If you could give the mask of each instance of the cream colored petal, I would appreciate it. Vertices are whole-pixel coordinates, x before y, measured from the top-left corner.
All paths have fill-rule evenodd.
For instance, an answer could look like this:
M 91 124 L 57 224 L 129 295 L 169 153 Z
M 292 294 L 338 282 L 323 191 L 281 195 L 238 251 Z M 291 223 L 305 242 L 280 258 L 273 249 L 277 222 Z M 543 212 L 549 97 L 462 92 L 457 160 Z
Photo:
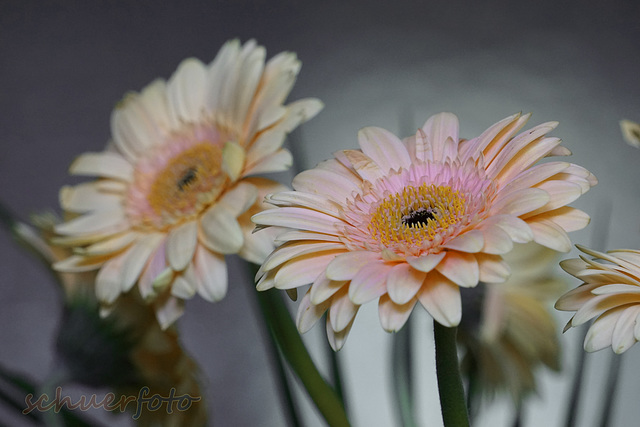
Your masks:
M 640 314 L 640 307 L 636 306 L 632 307 L 629 307 L 624 310 L 618 319 L 613 329 L 612 336 L 612 341 L 611 343 L 614 353 L 619 354 L 623 353 L 636 343 L 636 340 L 634 334 L 634 329 L 637 316 Z
M 434 162 L 433 152 L 430 141 L 425 133 L 422 129 L 418 129 L 414 139 L 410 140 L 411 141 L 409 144 L 413 143 L 414 146 L 416 159 L 422 161 L 427 161 Z
M 551 221 L 567 232 L 577 231 L 586 227 L 590 221 L 589 215 L 578 209 L 573 208 L 566 206 L 565 206 L 527 218 L 527 220 L 535 221 L 546 220 Z
M 560 252 L 569 252 L 571 249 L 571 242 L 568 236 L 564 230 L 553 222 L 545 219 L 534 220 L 529 220 L 527 221 L 534 235 L 534 241 L 542 245 Z
M 598 318 L 589 328 L 585 337 L 584 346 L 585 351 L 590 352 L 594 352 L 602 349 L 611 346 L 613 330 L 617 321 L 624 310 L 624 308 L 619 308 L 617 309 L 608 311 Z
M 511 192 L 507 194 L 500 194 L 490 209 L 490 212 L 495 215 L 500 214 L 508 214 L 518 216 L 531 212 L 545 205 L 549 202 L 550 198 L 549 194 L 543 190 L 535 188 L 529 188 Z
M 475 287 L 479 280 L 479 270 L 478 263 L 474 255 L 460 252 L 449 251 L 442 261 L 436 266 L 436 270 L 457 285 L 463 287 Z
M 166 256 L 170 266 L 176 271 L 182 271 L 189 265 L 192 260 L 197 244 L 197 221 L 194 220 L 186 222 L 171 230 L 167 239 L 166 248 Z
M 622 294 L 624 295 L 614 294 L 612 295 L 606 294 L 595 296 L 590 299 L 581 307 L 577 311 L 572 321 L 572 326 L 577 326 L 588 321 L 589 320 L 600 315 L 605 312 L 612 309 L 629 304 L 636 304 L 640 303 L 640 295 L 636 294 Z
M 121 284 L 123 293 L 131 289 L 138 279 L 150 256 L 162 242 L 164 238 L 164 235 L 159 233 L 153 233 L 140 238 L 128 253 L 122 269 Z
M 258 85 L 262 76 L 266 54 L 266 50 L 261 46 L 257 46 L 254 41 L 249 41 L 244 46 L 239 59 L 234 75 L 229 77 L 236 77 L 233 83 L 229 83 L 223 87 L 223 91 L 224 103 L 230 106 L 231 116 L 232 120 L 237 123 L 245 123 L 250 106 L 254 99 Z
M 206 109 L 211 112 L 221 110 L 228 111 L 230 106 L 223 104 L 226 100 L 222 95 L 225 86 L 229 86 L 229 75 L 236 71 L 236 65 L 240 52 L 240 43 L 238 39 L 233 39 L 224 44 L 212 62 L 208 65 L 204 103 Z
M 301 334 L 308 332 L 317 322 L 322 317 L 329 307 L 330 303 L 329 299 L 318 305 L 311 303 L 309 291 L 307 292 L 301 301 L 297 312 L 296 323 L 298 330 Z
M 386 284 L 388 275 L 391 270 L 392 266 L 386 263 L 376 262 L 364 266 L 353 278 L 349 286 L 349 297 L 354 303 L 360 305 L 370 301 L 386 293 L 387 289 Z
M 488 254 L 505 254 L 509 252 L 513 249 L 514 245 L 510 235 L 497 225 L 493 225 L 482 230 L 484 239 L 484 245 L 481 251 Z
M 344 330 L 353 320 L 359 308 L 359 305 L 353 303 L 350 298 L 348 290 L 345 288 L 337 293 L 331 298 L 331 302 L 328 319 L 330 322 L 332 329 L 337 332 Z
M 476 155 L 481 152 L 484 156 L 485 164 L 489 164 L 508 142 L 526 123 L 532 114 L 529 113 L 524 115 L 517 113 L 502 120 L 496 123 L 483 132 L 476 140 L 473 144 L 465 145 L 465 151 L 460 154 L 464 158 Z
M 207 72 L 203 63 L 194 58 L 188 58 L 181 62 L 176 71 L 167 83 L 167 94 L 169 102 L 169 110 L 174 122 L 196 122 L 202 115 L 204 108 L 205 85 Z
M 335 234 L 337 230 L 336 226 L 342 223 L 342 221 L 323 213 L 304 208 L 290 207 L 266 210 L 252 216 L 251 220 L 259 226 L 276 226 L 292 228 L 308 231 L 327 234 Z
M 116 235 L 84 248 L 76 248 L 75 252 L 83 256 L 102 256 L 112 254 L 125 248 L 140 237 L 140 234 L 135 232 L 128 232 Z
M 309 293 L 310 300 L 312 304 L 320 304 L 328 300 L 333 295 L 347 284 L 349 281 L 334 281 L 327 278 L 325 274 L 320 274 L 311 286 Z
M 503 191 L 510 191 L 528 188 L 535 186 L 548 179 L 570 168 L 571 164 L 567 162 L 555 161 L 557 162 L 549 162 L 535 165 L 523 171 L 519 174 L 505 186 Z
M 252 145 L 248 149 L 246 157 L 246 164 L 253 165 L 257 163 L 262 159 L 276 152 L 282 148 L 286 135 L 284 126 L 280 125 L 277 125 L 261 133 Z
M 587 302 L 594 297 L 592 291 L 602 285 L 598 284 L 584 284 L 562 295 L 555 303 L 555 309 L 563 311 L 577 311 Z
M 109 257 L 89 257 L 78 255 L 74 255 L 57 262 L 52 265 L 53 269 L 60 272 L 69 273 L 75 273 L 91 271 L 97 269 L 111 258 Z
M 319 274 L 323 274 L 328 265 L 335 257 L 337 253 L 332 251 L 327 252 L 323 252 L 322 255 L 312 254 L 296 258 L 283 264 L 278 270 L 275 276 L 275 287 L 279 289 L 289 289 L 312 283 L 315 281 Z
M 456 285 L 440 274 L 434 273 L 430 273 L 427 277 L 421 290 L 418 294 L 418 299 L 423 306 L 436 321 L 444 326 L 450 327 L 457 326 L 461 319 L 461 298 L 459 289 Z
M 334 351 L 339 351 L 343 346 L 347 338 L 353 324 L 353 320 L 349 325 L 339 332 L 335 332 L 332 328 L 330 322 L 330 316 L 327 316 L 326 327 L 327 337 L 329 342 L 331 346 Z
M 62 235 L 89 234 L 99 233 L 126 222 L 126 218 L 124 212 L 120 209 L 110 211 L 102 211 L 94 213 L 89 213 L 73 219 L 67 222 L 55 225 L 54 228 L 55 232 Z
M 275 243 L 279 245 L 289 241 L 302 240 L 313 240 L 335 242 L 340 242 L 339 238 L 335 235 L 324 234 L 305 231 L 293 230 L 289 230 L 284 232 L 280 232 L 275 239 Z
M 358 150 L 343 150 L 342 152 L 356 171 L 363 179 L 373 183 L 379 179 L 385 177 L 386 175 L 376 163 L 364 153 Z
M 367 251 L 355 251 L 353 252 L 349 252 L 339 255 L 328 264 L 326 271 L 326 275 L 329 279 L 338 281 L 345 280 L 350 280 L 365 266 L 371 263 L 379 260 L 378 254 Z
M 459 140 L 458 131 L 459 127 L 458 118 L 454 114 L 445 112 L 433 116 L 429 118 L 422 128 L 427 138 L 431 145 L 433 152 L 433 157 L 435 161 L 442 161 L 453 153 L 449 153 L 445 157 L 445 147 L 449 138 L 454 143 L 456 148 Z
M 167 268 L 167 264 L 165 255 L 166 241 L 157 247 L 153 254 L 151 255 L 147 264 L 142 273 L 138 282 L 138 287 L 140 294 L 145 301 L 155 296 L 156 293 L 153 287 L 154 282 L 163 271 Z
M 248 166 L 243 173 L 244 176 L 268 173 L 279 172 L 288 170 L 293 164 L 293 158 L 291 152 L 287 149 L 282 148 L 275 152 L 260 158 L 254 163 Z
M 279 232 L 276 228 L 270 228 L 269 229 L 261 230 L 255 233 L 251 231 L 244 231 L 244 243 L 238 254 L 241 258 L 258 265 L 262 264 L 270 253 L 271 254 L 274 249 L 274 240 Z
M 195 294 L 197 289 L 197 281 L 194 270 L 193 265 L 189 265 L 181 274 L 177 274 L 175 278 L 171 287 L 171 294 L 176 297 L 183 299 L 188 299 L 192 298 Z
M 235 217 L 237 217 L 248 210 L 251 206 L 255 204 L 258 196 L 258 188 L 254 185 L 248 182 L 243 181 L 238 183 L 233 187 L 225 192 L 223 196 L 218 200 L 217 205 L 224 205 L 225 211 L 231 214 Z
M 413 257 L 411 256 L 407 257 L 407 262 L 415 269 L 427 273 L 434 269 L 442 260 L 447 254 L 446 250 L 436 254 L 430 254 L 424 255 L 420 257 Z
M 223 146 L 222 155 L 222 170 L 228 175 L 232 182 L 237 181 L 243 171 L 245 164 L 245 151 L 239 144 L 229 141 Z
M 559 208 L 568 204 L 574 201 L 582 195 L 583 193 L 581 186 L 575 183 L 567 181 L 559 181 L 554 180 L 550 181 L 546 181 L 540 184 L 536 187 L 544 190 L 548 192 L 550 196 L 550 201 L 537 212 L 533 212 L 534 214 Z
M 510 236 L 514 243 L 526 243 L 533 240 L 533 234 L 527 223 L 518 217 L 511 215 L 496 215 L 487 219 L 484 223 L 487 226 L 495 224 L 501 228 Z
M 71 165 L 69 169 L 69 173 L 75 175 L 97 176 L 107 178 L 112 178 L 118 180 L 129 182 L 133 181 L 133 165 L 120 155 L 114 152 L 105 152 L 96 153 L 86 153 L 79 156 Z
M 479 280 L 486 283 L 500 283 L 506 281 L 511 272 L 510 268 L 507 262 L 504 261 L 501 256 L 488 254 L 476 254 L 476 259 L 478 263 L 479 273 Z
M 314 117 L 324 108 L 324 104 L 319 100 L 315 98 L 304 98 L 291 103 L 286 106 L 287 110 L 287 113 L 283 119 L 283 125 L 286 132 L 289 133 L 299 125 L 309 120 Z
M 130 254 L 131 249 L 123 254 L 106 262 L 99 271 L 96 277 L 96 296 L 99 302 L 105 304 L 110 304 L 114 302 L 120 294 L 122 290 L 122 277 L 124 264 Z
M 227 266 L 224 256 L 216 253 L 212 253 L 202 246 L 198 246 L 196 250 L 194 261 L 195 276 L 197 280 L 197 291 L 200 296 L 206 300 L 211 302 L 215 302 L 224 298 L 227 292 L 228 283 L 227 272 Z
M 295 190 L 313 194 L 321 194 L 333 201 L 341 204 L 352 197 L 352 193 L 360 190 L 358 179 L 354 175 L 351 179 L 345 176 L 331 171 L 319 169 L 311 169 L 300 173 L 293 180 L 292 185 Z
M 319 195 L 296 191 L 286 191 L 268 195 L 266 198 L 266 202 L 278 207 L 306 207 L 338 218 L 342 214 L 339 205 Z
M 581 271 L 585 269 L 587 265 L 582 259 L 578 258 L 572 258 L 574 259 L 569 259 L 561 261 L 560 264 L 561 268 L 570 274 L 577 277 L 576 274 Z
M 397 170 L 401 168 L 408 169 L 411 163 L 411 160 L 408 152 L 401 140 L 390 132 L 384 129 L 376 127 L 368 127 L 361 129 L 358 133 L 358 142 L 363 152 L 379 166 L 383 173 L 387 173 L 390 170 Z
M 270 270 L 285 262 L 296 258 L 300 256 L 331 250 L 342 250 L 346 251 L 346 247 L 341 243 L 306 241 L 300 242 L 292 242 L 279 247 L 263 262 L 263 268 L 266 270 Z
M 417 301 L 415 298 L 402 305 L 396 304 L 390 299 L 388 295 L 381 295 L 378 306 L 380 322 L 383 329 L 388 332 L 397 332 L 402 328 L 408 319 Z
M 392 267 L 387 279 L 387 291 L 389 296 L 394 303 L 400 305 L 406 304 L 408 302 L 416 295 L 422 285 L 427 273 L 412 268 L 409 264 L 401 263 Z
M 184 301 L 174 297 L 169 297 L 163 301 L 156 303 L 154 308 L 155 308 L 156 317 L 162 329 L 165 330 L 179 318 L 181 317 L 184 312 Z
M 446 243 L 442 247 L 458 251 L 469 253 L 475 253 L 479 252 L 483 249 L 484 245 L 484 239 L 483 232 L 479 230 L 470 230 Z
M 61 207 L 66 211 L 78 213 L 83 213 L 93 211 L 115 211 L 119 209 L 123 201 L 122 196 L 115 194 L 106 194 L 99 191 L 95 183 L 90 182 L 72 186 L 63 186 L 60 191 L 59 196 Z
M 218 203 L 214 205 L 202 216 L 199 229 L 199 240 L 212 251 L 224 254 L 235 254 L 243 247 L 243 234 L 234 212 L 221 203 Z
M 640 272 L 640 251 L 635 250 L 623 249 L 616 250 L 612 250 L 607 252 L 609 254 L 632 264 L 637 267 Z

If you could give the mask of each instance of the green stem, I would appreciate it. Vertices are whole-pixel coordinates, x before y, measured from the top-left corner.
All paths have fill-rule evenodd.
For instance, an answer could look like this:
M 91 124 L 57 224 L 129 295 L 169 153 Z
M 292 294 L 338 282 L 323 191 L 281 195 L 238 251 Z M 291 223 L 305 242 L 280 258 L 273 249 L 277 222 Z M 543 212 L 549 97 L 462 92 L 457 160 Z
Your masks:
M 457 328 L 449 328 L 441 325 L 434 320 L 434 331 L 436 354 L 436 366 L 439 394 L 444 426 L 447 427 L 468 427 L 469 423 L 464 391 L 461 378 L 457 354 L 456 338 Z
M 319 373 L 305 347 L 278 290 L 272 289 L 267 291 L 257 293 L 263 316 L 269 327 L 273 332 L 273 336 L 289 365 L 299 378 L 328 425 L 333 427 L 350 426 L 349 422 L 342 403 L 335 392 L 325 381 Z

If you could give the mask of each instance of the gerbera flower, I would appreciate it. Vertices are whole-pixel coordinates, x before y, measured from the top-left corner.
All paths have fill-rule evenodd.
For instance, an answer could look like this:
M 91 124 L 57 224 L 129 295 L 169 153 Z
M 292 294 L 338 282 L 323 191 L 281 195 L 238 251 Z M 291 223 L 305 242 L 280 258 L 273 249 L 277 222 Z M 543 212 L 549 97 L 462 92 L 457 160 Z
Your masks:
M 267 200 L 280 208 L 259 213 L 252 218 L 258 227 L 281 226 L 290 229 L 278 237 L 279 247 L 266 259 L 258 273 L 258 289 L 290 289 L 313 283 L 300 304 L 297 321 L 299 330 L 305 331 L 328 310 L 327 332 L 334 350 L 342 346 L 360 306 L 379 297 L 380 322 L 386 331 L 395 331 L 402 327 L 418 300 L 438 323 L 454 327 L 461 319 L 460 287 L 475 287 L 479 281 L 490 283 L 505 281 L 510 271 L 500 256 L 512 250 L 513 242 L 524 243 L 532 240 L 558 251 L 571 250 L 567 232 L 585 227 L 590 219 L 584 212 L 566 206 L 596 184 L 596 178 L 582 167 L 562 161 L 534 164 L 546 156 L 570 154 L 558 138 L 546 136 L 558 123 L 545 123 L 516 136 L 530 115 L 513 115 L 493 125 L 477 138 L 466 141 L 458 139 L 458 117 L 447 112 L 430 118 L 415 136 L 402 141 L 386 130 L 374 127 L 362 129 L 357 137 L 361 150 L 344 150 L 315 168 L 297 175 L 293 182 L 294 191 L 270 195 Z
M 512 252 L 505 254 L 504 259 L 511 268 L 512 274 L 504 283 L 480 284 L 475 288 L 462 288 L 462 302 L 465 315 L 462 319 L 458 331 L 458 339 L 466 351 L 462 365 L 468 376 L 474 376 L 475 382 L 471 381 L 484 396 L 491 398 L 499 391 L 507 391 L 518 407 L 527 395 L 536 390 L 536 369 L 543 365 L 557 371 L 560 366 L 560 351 L 556 323 L 551 311 L 551 304 L 566 287 L 566 283 L 554 274 L 558 252 L 532 242 L 524 245 L 517 245 Z
M 610 346 L 616 354 L 623 353 L 640 339 L 640 294 L 640 250 L 615 250 L 603 253 L 577 245 L 578 249 L 584 253 L 593 257 L 593 261 L 580 254 L 580 258 L 564 260 L 560 266 L 570 274 L 583 281 L 583 284 L 562 296 L 555 304 L 557 310 L 576 312 L 565 327 L 565 331 L 572 327 L 578 326 L 592 319 L 597 318 L 589 328 L 584 341 L 584 349 L 590 353 Z
M 292 163 L 291 155 L 282 145 L 286 134 L 318 112 L 323 105 L 316 99 L 308 99 L 283 105 L 301 67 L 294 53 L 279 53 L 265 64 L 265 49 L 251 40 L 243 46 L 234 40 L 225 44 L 209 66 L 194 58 L 183 61 L 168 82 L 156 80 L 138 93 L 129 94 L 114 110 L 111 120 L 113 142 L 104 152 L 82 154 L 70 167 L 71 174 L 99 176 L 99 180 L 61 189 L 60 198 L 63 210 L 78 216 L 54 228 L 60 236 L 56 243 L 74 248 L 76 254 L 54 265 L 57 270 L 72 272 L 99 269 L 96 281 L 97 297 L 106 308 L 138 281 L 141 295 L 154 303 L 159 323 L 165 328 L 182 314 L 183 300 L 197 293 L 209 301 L 221 300 L 227 291 L 227 273 L 224 254 L 237 254 L 252 262 L 260 263 L 272 248 L 272 235 L 251 234 L 250 214 L 263 208 L 261 195 L 284 187 L 272 181 L 248 176 L 260 173 L 286 170 Z

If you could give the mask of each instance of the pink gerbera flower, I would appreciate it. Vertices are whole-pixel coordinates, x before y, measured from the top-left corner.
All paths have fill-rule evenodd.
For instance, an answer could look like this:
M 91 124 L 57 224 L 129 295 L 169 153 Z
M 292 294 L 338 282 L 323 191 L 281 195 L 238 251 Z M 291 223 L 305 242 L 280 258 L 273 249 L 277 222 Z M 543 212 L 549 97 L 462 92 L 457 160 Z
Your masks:
M 288 228 L 276 238 L 280 246 L 265 260 L 258 274 L 258 289 L 291 289 L 313 283 L 299 306 L 297 322 L 301 332 L 307 331 L 327 310 L 327 333 L 334 350 L 342 346 L 361 305 L 378 298 L 380 320 L 385 331 L 395 331 L 403 326 L 418 300 L 436 321 L 446 326 L 456 326 L 461 320 L 460 287 L 475 287 L 480 280 L 488 283 L 505 281 L 510 271 L 500 256 L 511 250 L 514 242 L 523 243 L 533 240 L 554 250 L 569 251 L 571 244 L 566 232 L 584 228 L 590 220 L 584 212 L 567 206 L 597 182 L 594 176 L 582 167 L 563 161 L 535 164 L 544 157 L 570 154 L 558 138 L 546 136 L 558 123 L 545 123 L 516 136 L 529 117 L 516 114 L 493 125 L 478 137 L 467 141 L 458 139 L 458 118 L 448 112 L 430 118 L 415 136 L 403 141 L 384 129 L 371 127 L 360 130 L 358 139 L 361 150 L 344 150 L 335 154 L 335 158 L 297 176 L 292 184 L 295 190 L 270 195 L 266 201 L 281 208 L 259 213 L 252 218 L 259 228 L 275 226 Z
M 249 175 L 286 170 L 292 163 L 291 153 L 282 147 L 286 134 L 316 114 L 323 106 L 317 99 L 307 99 L 284 105 L 301 66 L 294 53 L 280 53 L 265 63 L 266 50 L 251 40 L 243 46 L 234 39 L 226 44 L 208 66 L 195 58 L 183 61 L 168 82 L 156 80 L 138 93 L 129 94 L 114 110 L 111 122 L 113 142 L 104 152 L 82 154 L 70 167 L 71 174 L 99 176 L 98 180 L 61 189 L 60 198 L 63 209 L 75 218 L 56 226 L 57 243 L 74 248 L 76 254 L 54 265 L 57 270 L 71 272 L 97 270 L 96 293 L 104 308 L 109 308 L 122 292 L 127 292 L 137 283 L 142 297 L 154 304 L 159 322 L 165 328 L 182 314 L 183 300 L 197 293 L 210 302 L 225 297 L 227 286 L 226 254 L 236 254 L 258 264 L 274 249 L 270 233 L 252 235 L 251 215 L 267 207 L 262 203 L 263 195 L 285 188 L 275 182 Z

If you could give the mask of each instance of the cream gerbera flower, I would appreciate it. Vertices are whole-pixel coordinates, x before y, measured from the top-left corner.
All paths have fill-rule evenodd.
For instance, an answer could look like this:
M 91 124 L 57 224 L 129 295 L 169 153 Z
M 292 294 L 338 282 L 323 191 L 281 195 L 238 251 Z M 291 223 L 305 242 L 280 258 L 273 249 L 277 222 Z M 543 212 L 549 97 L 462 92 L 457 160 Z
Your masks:
M 307 99 L 283 105 L 301 67 L 294 53 L 279 53 L 265 64 L 265 49 L 251 40 L 243 46 L 234 40 L 225 44 L 213 61 L 207 66 L 195 58 L 183 61 L 168 82 L 156 80 L 139 93 L 128 94 L 114 111 L 111 122 L 113 142 L 104 152 L 82 154 L 70 167 L 71 174 L 99 176 L 99 180 L 61 189 L 60 198 L 63 210 L 78 216 L 56 227 L 56 243 L 74 248 L 76 254 L 54 265 L 57 270 L 75 272 L 99 269 L 95 286 L 98 298 L 106 308 L 138 281 L 140 292 L 145 299 L 154 301 L 159 322 L 165 328 L 182 314 L 183 300 L 197 293 L 209 301 L 221 300 L 227 291 L 227 273 L 224 254 L 237 254 L 257 264 L 273 249 L 270 233 L 253 235 L 250 215 L 263 208 L 261 195 L 285 188 L 272 181 L 248 176 L 260 173 L 286 170 L 292 163 L 291 154 L 281 146 L 287 133 L 316 114 L 323 106 L 317 99 Z
M 505 283 L 480 284 L 475 288 L 463 289 L 462 298 L 465 314 L 459 326 L 458 339 L 466 350 L 462 364 L 469 375 L 476 375 L 475 383 L 486 396 L 491 397 L 500 390 L 505 390 L 510 394 L 515 404 L 519 405 L 528 394 L 536 390 L 535 372 L 542 364 L 556 371 L 560 366 L 560 349 L 556 322 L 551 311 L 552 302 L 566 289 L 566 283 L 554 273 L 558 252 L 532 242 L 524 245 L 517 245 L 512 252 L 505 254 L 504 258 L 513 272 Z M 469 315 L 477 312 L 477 316 Z
M 640 339 L 640 250 L 615 250 L 603 253 L 577 245 L 578 249 L 584 253 L 594 257 L 593 261 L 580 254 L 580 258 L 564 260 L 560 265 L 565 271 L 583 281 L 583 284 L 562 296 L 556 303 L 556 309 L 564 311 L 575 311 L 574 315 L 565 327 L 565 331 L 572 327 L 578 326 L 592 319 L 598 317 L 589 328 L 584 343 L 584 349 L 590 353 L 611 346 L 614 352 L 618 354 L 623 353 Z
M 500 256 L 511 250 L 514 242 L 523 243 L 533 240 L 558 251 L 570 251 L 570 241 L 566 232 L 584 228 L 590 220 L 584 212 L 566 206 L 596 184 L 596 178 L 582 167 L 562 161 L 533 165 L 546 156 L 570 154 L 558 138 L 545 136 L 558 124 L 546 123 L 515 136 L 530 116 L 517 114 L 495 124 L 478 137 L 467 141 L 458 140 L 458 117 L 449 113 L 442 113 L 429 119 L 415 136 L 402 141 L 386 130 L 373 127 L 362 129 L 358 138 L 361 149 L 340 151 L 332 159 L 298 175 L 293 182 L 294 191 L 270 195 L 267 200 L 280 208 L 259 213 L 252 218 L 258 227 L 279 226 L 290 228 L 278 237 L 279 247 L 266 259 L 258 273 L 258 290 L 272 288 L 289 289 L 313 283 L 300 305 L 297 319 L 299 331 L 306 332 L 328 309 L 327 332 L 334 350 L 342 346 L 360 306 L 379 297 L 379 314 L 383 329 L 394 332 L 402 327 L 418 300 L 438 323 L 454 327 L 461 319 L 460 287 L 474 287 L 479 282 L 502 282 L 510 272 Z

